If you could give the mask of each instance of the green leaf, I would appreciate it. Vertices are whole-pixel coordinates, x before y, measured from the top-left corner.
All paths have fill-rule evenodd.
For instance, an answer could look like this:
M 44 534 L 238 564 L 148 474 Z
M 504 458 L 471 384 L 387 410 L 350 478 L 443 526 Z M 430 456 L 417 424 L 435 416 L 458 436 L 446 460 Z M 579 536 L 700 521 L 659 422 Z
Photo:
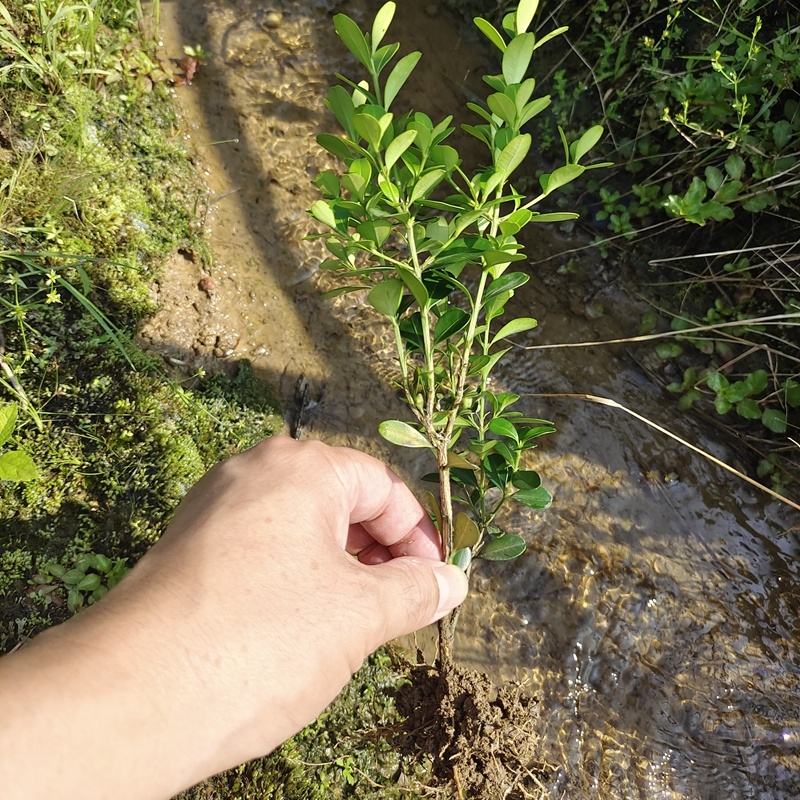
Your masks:
M 503 53 L 506 49 L 506 43 L 502 36 L 490 22 L 480 17 L 476 17 L 473 21 L 478 28 L 489 40 L 493 44 Z
M 343 138 L 325 133 L 317 135 L 316 140 L 319 145 L 332 154 L 344 161 L 348 162 L 354 155 Z
M 793 134 L 793 128 L 791 123 L 786 120 L 780 120 L 774 124 L 772 134 L 775 145 L 778 150 L 785 148 L 792 138 Z
M 329 204 L 323 200 L 317 200 L 311 207 L 311 213 L 316 219 L 331 228 L 336 228 L 336 221 L 334 213 Z
M 485 293 L 483 299 L 484 304 L 492 298 L 506 291 L 513 290 L 525 284 L 529 281 L 529 276 L 524 273 L 515 272 L 505 274 L 493 281 L 491 283 Z
M 526 550 L 526 545 L 523 538 L 515 534 L 504 534 L 487 542 L 480 550 L 477 557 L 487 560 L 498 561 L 513 560 L 522 554 Z
M 800 383 L 792 379 L 787 379 L 785 382 L 783 387 L 785 391 L 785 400 L 786 404 L 793 408 L 800 406 Z
M 487 97 L 487 104 L 492 113 L 506 123 L 509 127 L 513 127 L 517 116 L 517 110 L 513 101 L 507 95 L 500 93 L 493 93 Z
M 339 85 L 332 87 L 329 91 L 326 104 L 350 138 L 355 138 L 355 130 L 353 124 L 353 118 L 355 113 L 355 109 L 351 95 L 343 86 Z
M 747 398 L 742 400 L 736 404 L 736 411 L 738 415 L 746 419 L 759 419 L 762 414 L 762 410 L 756 401 L 751 398 Z
M 100 576 L 96 574 L 88 574 L 77 584 L 76 588 L 80 591 L 86 591 L 90 592 L 93 591 L 99 587 L 101 582 Z
M 705 170 L 705 180 L 707 185 L 711 191 L 716 193 L 722 185 L 724 180 L 724 176 L 721 170 L 713 166 L 708 166 Z
M 392 167 L 402 155 L 411 145 L 414 141 L 417 135 L 417 131 L 413 130 L 407 130 L 402 133 L 393 140 L 388 146 L 385 153 L 384 159 L 387 171 L 391 169 Z
M 437 168 L 423 175 L 416 184 L 409 199 L 409 203 L 413 203 L 422 198 L 426 197 L 445 176 L 445 170 Z
M 579 214 L 571 212 L 553 212 L 551 213 L 535 213 L 532 218 L 531 222 L 536 223 L 542 223 L 559 222 L 571 220 L 578 218 Z
M 516 443 L 519 441 L 518 435 L 515 426 L 505 418 L 493 418 L 488 425 L 488 430 L 497 435 L 513 439 Z
M 532 509 L 546 509 L 552 504 L 552 496 L 548 490 L 542 486 L 531 489 L 521 489 L 512 496 L 515 500 Z
M 568 26 L 562 26 L 550 32 L 541 38 L 537 40 L 533 50 L 537 49 L 552 39 L 564 33 L 569 29 Z
M 531 33 L 523 33 L 514 37 L 507 46 L 502 58 L 502 73 L 507 84 L 514 84 L 522 82 L 529 67 L 535 44 L 535 36 Z
M 512 484 L 515 488 L 529 490 L 533 490 L 538 489 L 541 485 L 541 479 L 537 472 L 530 470 L 518 470 L 512 477 Z
M 377 13 L 373 23 L 371 36 L 372 52 L 375 53 L 386 33 L 393 19 L 396 8 L 395 2 L 387 2 Z
M 384 106 L 387 111 L 391 104 L 414 69 L 421 56 L 420 51 L 414 51 L 401 58 L 394 67 L 387 78 L 384 90 Z
M 729 381 L 720 372 L 710 372 L 706 379 L 707 386 L 714 392 L 719 392 L 723 391 L 729 387 Z
M 732 153 L 725 161 L 725 170 L 732 180 L 737 181 L 741 179 L 745 171 L 745 163 L 741 156 Z
M 455 549 L 472 548 L 478 543 L 480 536 L 479 530 L 475 522 L 465 512 L 459 512 L 456 516 L 454 521 L 453 546 Z
M 0 408 L 0 445 L 5 444 L 8 440 L 13 432 L 17 420 L 18 410 L 16 403 L 8 403 Z
M 516 13 L 515 20 L 515 24 L 517 35 L 527 31 L 538 8 L 539 0 L 520 0 Z
M 579 162 L 582 157 L 588 153 L 591 148 L 595 146 L 602 136 L 604 131 L 602 125 L 596 125 L 589 128 L 570 148 L 572 159 L 575 162 Z
M 408 287 L 417 303 L 421 308 L 426 306 L 429 300 L 429 294 L 426 288 L 420 279 L 412 272 L 406 268 L 398 267 L 397 272 L 404 284 Z
M 507 179 L 522 162 L 530 149 L 531 143 L 531 138 L 530 134 L 522 134 L 513 138 L 503 149 L 497 160 L 496 165 L 497 172 L 503 176 L 502 180 Z
M 660 359 L 665 360 L 676 358 L 682 354 L 683 350 L 681 346 L 675 343 L 661 343 L 655 347 L 656 353 Z
M 545 96 L 534 100 L 524 106 L 520 114 L 519 125 L 521 127 L 549 106 L 551 102 L 550 96 Z
M 354 115 L 353 121 L 356 132 L 376 151 L 380 151 L 380 145 L 383 134 L 382 128 L 378 120 L 370 114 L 366 113 L 359 113 Z
M 434 343 L 439 343 L 449 338 L 466 327 L 469 322 L 470 315 L 460 308 L 454 307 L 447 310 L 437 321 L 434 330 Z
M 787 427 L 787 421 L 786 414 L 782 411 L 774 409 L 768 409 L 763 412 L 761 419 L 762 424 L 771 431 L 778 434 L 782 434 L 786 433 Z
M 516 335 L 535 328 L 538 324 L 537 319 L 521 317 L 510 321 L 499 330 L 492 340 L 492 344 L 501 339 Z
M 356 23 L 350 18 L 343 14 L 338 14 L 333 17 L 334 28 L 348 49 L 360 62 L 364 66 L 369 70 L 372 66 L 371 59 L 371 51 L 364 35 Z
M 457 550 L 452 554 L 451 563 L 463 570 L 465 573 L 472 561 L 472 553 L 471 548 L 466 547 Z
M 376 284 L 368 293 L 367 298 L 370 304 L 374 308 L 381 313 L 389 317 L 394 318 L 399 310 L 402 299 L 404 285 L 402 281 L 396 278 L 391 278 Z
M 338 176 L 333 172 L 329 170 L 319 172 L 314 180 L 314 184 L 318 187 L 323 194 L 330 198 L 338 198 L 340 194 L 340 184 Z
M 557 168 L 553 173 L 541 175 L 539 179 L 543 192 L 545 195 L 550 193 L 561 187 L 570 183 L 582 174 L 586 168 L 578 164 L 570 164 Z
M 399 446 L 413 448 L 431 448 L 431 444 L 424 435 L 407 423 L 397 420 L 389 420 L 381 423 L 378 429 L 381 436 L 389 442 Z
M 32 480 L 38 476 L 38 471 L 33 461 L 27 454 L 20 450 L 6 452 L 0 455 L 0 479 L 18 482 L 22 482 Z
M 766 371 L 762 369 L 748 374 L 745 380 L 749 394 L 756 395 L 762 392 L 767 388 L 768 382 L 768 376 Z
M 362 223 L 357 226 L 358 231 L 364 239 L 374 242 L 378 248 L 381 248 L 392 231 L 392 224 L 387 220 L 381 218 Z

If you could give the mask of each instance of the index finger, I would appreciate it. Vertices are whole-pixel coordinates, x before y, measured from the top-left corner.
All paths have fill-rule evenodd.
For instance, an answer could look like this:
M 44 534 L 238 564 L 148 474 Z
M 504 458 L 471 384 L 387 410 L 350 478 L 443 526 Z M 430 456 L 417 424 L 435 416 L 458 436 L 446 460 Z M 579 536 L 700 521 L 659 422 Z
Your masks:
M 442 560 L 440 536 L 428 514 L 405 483 L 381 461 L 361 452 L 347 448 L 331 448 L 329 455 L 348 502 L 350 527 L 347 545 L 348 552 L 358 552 L 369 544 L 362 539 L 364 533 L 378 544 L 386 547 L 392 556 L 410 556 Z

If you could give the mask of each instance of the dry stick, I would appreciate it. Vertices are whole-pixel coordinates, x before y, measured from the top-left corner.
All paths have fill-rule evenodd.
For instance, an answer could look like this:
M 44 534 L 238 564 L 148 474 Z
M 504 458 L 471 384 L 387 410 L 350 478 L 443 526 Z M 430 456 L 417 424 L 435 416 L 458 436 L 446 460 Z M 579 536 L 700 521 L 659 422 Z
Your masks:
M 713 463 L 773 497 L 799 511 L 800 505 L 758 482 L 732 467 L 714 456 L 663 427 L 612 399 L 587 394 L 555 393 L 534 393 L 525 396 L 541 398 L 558 398 L 581 399 L 619 409 L 697 453 Z

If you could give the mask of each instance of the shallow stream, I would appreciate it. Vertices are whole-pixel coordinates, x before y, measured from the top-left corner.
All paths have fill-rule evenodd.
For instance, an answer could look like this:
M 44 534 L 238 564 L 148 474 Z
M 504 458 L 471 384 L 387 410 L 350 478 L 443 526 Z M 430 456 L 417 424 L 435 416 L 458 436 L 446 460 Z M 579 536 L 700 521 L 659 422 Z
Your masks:
M 535 398 L 536 393 L 588 393 L 611 397 L 725 459 L 732 456 L 689 419 L 677 419 L 673 400 L 649 380 L 627 349 L 597 347 L 530 351 L 519 349 L 496 380 L 524 397 L 525 411 L 554 419 L 559 432 L 536 451 L 532 463 L 556 496 L 552 508 L 510 522 L 530 541 L 529 551 L 516 563 L 480 569 L 459 623 L 458 658 L 503 680 L 517 680 L 542 701 L 542 759 L 560 767 L 548 791 L 553 798 L 613 800 L 793 800 L 800 797 L 800 577 L 796 517 L 738 480 L 619 410 L 578 400 Z M 199 0 L 193 3 L 162 2 L 164 53 L 178 60 L 184 44 L 200 44 L 213 55 L 191 85 L 177 89 L 186 125 L 184 133 L 213 192 L 207 219 L 217 263 L 207 281 L 189 253 L 176 258 L 157 292 L 164 309 L 142 333 L 152 346 L 191 369 L 214 359 L 251 359 L 260 375 L 279 389 L 287 408 L 297 410 L 299 382 L 304 388 L 302 435 L 355 445 L 387 459 L 410 480 L 431 469 L 419 456 L 404 460 L 375 434 L 378 421 L 404 414 L 390 387 L 391 357 L 383 325 L 357 295 L 329 302 L 318 299 L 328 277 L 314 273 L 321 253 L 302 237 L 312 229 L 305 211 L 317 196 L 309 181 L 329 160 L 315 143 L 316 134 L 334 127 L 322 101 L 336 71 L 357 74 L 332 32 L 331 15 L 342 10 L 365 24 L 379 3 L 276 0 L 269 9 L 252 0 Z M 551 256 L 582 244 L 542 229 L 526 246 L 534 279 L 514 300 L 541 323 L 524 344 L 595 340 L 631 335 L 642 307 L 628 299 L 621 281 L 588 249 L 568 261 Z M 416 107 L 437 118 L 451 112 L 461 121 L 464 96 L 480 90 L 479 76 L 494 67 L 471 35 L 428 1 L 403 0 L 388 39 L 425 53 L 410 91 Z

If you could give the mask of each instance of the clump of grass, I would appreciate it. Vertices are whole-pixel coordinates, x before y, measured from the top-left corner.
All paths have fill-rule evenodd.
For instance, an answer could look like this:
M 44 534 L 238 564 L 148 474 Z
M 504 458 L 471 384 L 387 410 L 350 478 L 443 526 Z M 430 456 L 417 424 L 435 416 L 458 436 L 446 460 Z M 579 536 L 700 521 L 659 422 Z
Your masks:
M 220 376 L 201 379 L 190 389 L 166 378 L 160 362 L 138 350 L 132 337 L 138 322 L 154 309 L 149 290 L 164 257 L 182 246 L 208 258 L 197 215 L 206 194 L 178 140 L 178 124 L 162 79 L 147 64 L 155 64 L 152 42 L 141 40 L 143 13 L 138 1 L 112 0 L 73 7 L 46 0 L 26 4 L 13 0 L 2 7 L 0 103 L 7 113 L 0 125 L 0 401 L 16 401 L 20 410 L 14 445 L 34 460 L 39 474 L 22 485 L 0 480 L 0 646 L 5 649 L 77 609 L 55 581 L 37 582 L 34 577 L 72 570 L 87 559 L 133 562 L 160 534 L 179 499 L 211 464 L 273 432 L 276 426 L 275 404 L 245 362 L 232 381 Z M 95 597 L 94 577 L 84 574 L 68 591 Z

